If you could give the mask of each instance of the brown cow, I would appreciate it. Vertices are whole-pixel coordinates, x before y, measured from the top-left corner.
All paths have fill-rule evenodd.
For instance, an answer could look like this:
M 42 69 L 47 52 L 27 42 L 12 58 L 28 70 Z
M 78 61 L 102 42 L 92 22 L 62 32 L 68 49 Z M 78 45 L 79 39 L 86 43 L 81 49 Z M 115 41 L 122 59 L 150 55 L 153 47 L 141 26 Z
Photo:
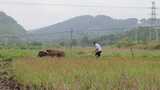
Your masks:
M 49 49 L 45 51 L 47 52 L 49 56 L 54 57 L 64 57 L 65 55 L 65 53 L 63 51 L 55 50 L 54 50 Z
M 41 57 L 51 56 L 52 57 L 56 57 L 60 58 L 61 57 L 65 57 L 65 53 L 63 51 L 55 50 L 47 49 L 49 50 L 43 51 L 39 51 L 38 56 Z

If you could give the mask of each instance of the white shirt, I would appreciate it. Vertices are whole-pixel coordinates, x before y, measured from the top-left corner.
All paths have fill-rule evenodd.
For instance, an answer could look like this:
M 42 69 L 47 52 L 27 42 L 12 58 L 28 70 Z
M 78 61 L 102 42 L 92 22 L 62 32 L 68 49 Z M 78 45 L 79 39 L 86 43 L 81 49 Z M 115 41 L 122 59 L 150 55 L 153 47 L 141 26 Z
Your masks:
M 96 43 L 95 46 L 97 51 L 102 51 L 102 48 L 100 44 Z

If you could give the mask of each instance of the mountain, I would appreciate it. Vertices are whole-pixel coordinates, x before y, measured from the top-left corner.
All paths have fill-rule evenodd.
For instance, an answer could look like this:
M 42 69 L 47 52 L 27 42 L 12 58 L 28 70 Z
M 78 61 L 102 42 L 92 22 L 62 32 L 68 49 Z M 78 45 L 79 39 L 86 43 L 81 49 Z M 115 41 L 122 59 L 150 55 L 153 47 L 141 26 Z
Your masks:
M 42 28 L 36 30 L 39 32 L 47 33 L 57 31 L 65 31 L 69 29 L 70 30 L 71 28 L 77 31 L 81 31 L 94 30 L 103 30 L 118 29 L 127 28 L 131 28 L 135 27 L 138 23 L 138 20 L 134 18 L 127 19 L 123 20 L 119 19 L 114 19 L 108 16 L 100 15 L 99 15 L 95 17 L 88 15 L 84 15 L 86 16 L 79 16 L 68 20 L 60 23 L 58 23 L 54 25 L 49 26 Z
M 24 35 L 25 34 L 27 33 L 25 29 L 20 25 L 15 21 L 17 20 L 15 20 L 11 17 L 7 15 L 3 12 L 0 12 L 0 46 L 4 46 L 4 44 L 6 45 L 10 45 L 11 43 L 15 43 L 22 42 L 26 41 L 26 37 L 25 39 Z
M 20 25 L 11 17 L 7 15 L 3 12 L 0 12 L 0 35 L 5 35 L 3 34 L 7 35 L 5 34 L 9 35 L 7 34 L 11 35 L 15 34 L 13 35 L 18 34 L 24 34 L 26 32 L 24 28 Z
M 82 37 L 87 35 L 89 37 L 94 37 L 100 35 L 106 35 L 112 33 L 122 32 L 133 28 L 137 26 L 138 24 L 138 20 L 134 18 L 124 19 L 114 19 L 108 16 L 102 15 L 95 16 L 85 15 L 83 16 L 81 16 L 75 17 L 66 21 L 52 25 L 46 27 L 31 31 L 30 33 L 35 36 L 31 37 L 37 39 L 42 40 L 61 39 L 65 40 L 66 39 L 70 39 L 70 31 L 73 30 L 74 39 L 75 38 L 77 38 Z

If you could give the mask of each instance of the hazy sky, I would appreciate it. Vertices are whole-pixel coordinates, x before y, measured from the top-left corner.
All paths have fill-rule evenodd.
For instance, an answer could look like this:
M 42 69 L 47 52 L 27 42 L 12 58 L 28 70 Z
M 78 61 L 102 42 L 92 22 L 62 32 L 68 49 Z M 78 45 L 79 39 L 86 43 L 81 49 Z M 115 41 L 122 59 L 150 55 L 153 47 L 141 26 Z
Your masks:
M 71 18 L 76 16 L 85 15 L 102 15 L 102 14 L 110 16 L 114 18 L 148 18 L 150 15 L 151 10 L 146 8 L 124 8 L 127 7 L 149 7 L 151 6 L 151 2 L 152 0 L 0 0 L 0 11 L 4 11 L 6 13 L 10 16 L 14 17 L 18 22 L 20 24 L 26 28 L 27 30 L 32 29 L 38 28 L 54 24 Z M 160 1 L 158 0 L 153 0 L 155 1 L 156 1 L 157 6 L 160 6 Z M 160 14 L 159 10 L 156 11 Z

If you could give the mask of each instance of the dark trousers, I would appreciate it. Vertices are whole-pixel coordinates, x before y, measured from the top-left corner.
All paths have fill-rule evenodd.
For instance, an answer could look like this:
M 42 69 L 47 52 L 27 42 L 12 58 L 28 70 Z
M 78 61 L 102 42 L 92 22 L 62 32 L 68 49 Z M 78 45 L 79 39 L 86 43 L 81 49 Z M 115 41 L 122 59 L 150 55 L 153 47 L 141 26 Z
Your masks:
M 102 52 L 103 51 L 97 51 L 95 55 L 96 57 L 100 57 Z

